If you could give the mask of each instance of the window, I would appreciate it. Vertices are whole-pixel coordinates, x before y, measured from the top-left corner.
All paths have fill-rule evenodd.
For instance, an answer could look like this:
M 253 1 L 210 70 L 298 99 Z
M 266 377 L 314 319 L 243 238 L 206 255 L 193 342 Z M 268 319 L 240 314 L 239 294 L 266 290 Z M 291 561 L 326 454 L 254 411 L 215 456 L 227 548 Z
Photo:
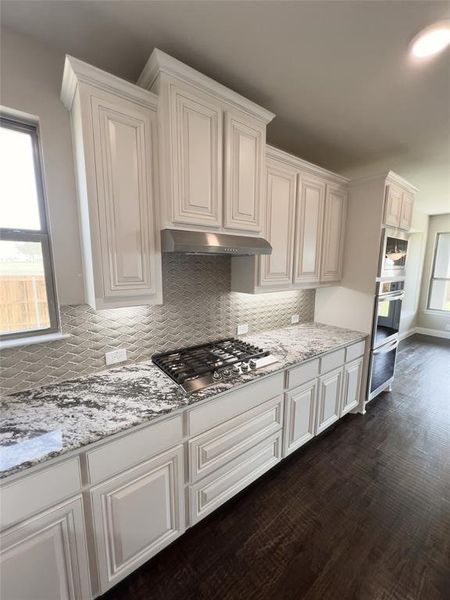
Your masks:
M 450 232 L 437 234 L 429 293 L 428 308 L 431 310 L 450 311 Z
M 2 340 L 46 334 L 58 331 L 59 326 L 50 242 L 45 207 L 38 135 L 36 126 L 1 117 L 0 122 L 0 336 Z

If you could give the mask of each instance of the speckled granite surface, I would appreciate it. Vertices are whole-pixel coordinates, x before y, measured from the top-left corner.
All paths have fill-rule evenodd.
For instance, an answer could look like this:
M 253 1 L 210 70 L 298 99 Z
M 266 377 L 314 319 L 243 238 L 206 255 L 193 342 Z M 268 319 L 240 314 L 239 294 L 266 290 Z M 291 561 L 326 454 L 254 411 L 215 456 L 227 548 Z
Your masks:
M 176 384 L 149 361 L 121 367 L 84 377 L 5 397 L 1 404 L 0 447 L 0 479 L 41 462 L 185 407 L 212 397 L 249 382 L 365 337 L 363 333 L 312 323 L 308 323 L 248 336 L 243 338 L 269 351 L 280 360 L 276 364 L 233 378 L 191 395 L 187 395 Z

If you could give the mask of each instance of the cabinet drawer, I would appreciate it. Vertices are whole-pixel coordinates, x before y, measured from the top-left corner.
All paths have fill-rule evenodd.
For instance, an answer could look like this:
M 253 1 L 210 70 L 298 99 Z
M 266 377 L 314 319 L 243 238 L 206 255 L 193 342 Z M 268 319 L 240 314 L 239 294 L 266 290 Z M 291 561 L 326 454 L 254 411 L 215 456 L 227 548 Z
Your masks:
M 90 483 L 97 483 L 111 476 L 127 469 L 153 456 L 158 453 L 179 443 L 183 437 L 182 416 L 178 416 L 156 423 L 145 428 L 112 441 L 86 454 L 88 477 Z
M 351 345 L 346 348 L 346 362 L 348 362 L 352 361 L 361 356 L 363 356 L 365 349 L 365 341 L 363 340 L 361 341 Z
M 189 435 L 194 436 L 198 435 L 225 421 L 245 412 L 267 400 L 271 399 L 281 394 L 284 388 L 284 373 L 280 372 L 268 377 L 246 385 L 239 389 L 220 396 L 220 397 L 201 406 L 192 409 L 187 412 L 187 423 Z
M 319 376 L 319 359 L 315 359 L 306 363 L 292 368 L 288 370 L 287 375 L 287 385 L 288 389 L 294 388 L 315 378 Z
M 345 348 L 337 350 L 327 354 L 321 358 L 320 373 L 323 374 L 333 370 L 343 365 L 345 361 Z
M 265 472 L 279 462 L 281 457 L 281 431 L 262 442 L 227 465 L 199 482 L 189 487 L 189 502 L 190 524 L 193 525 L 261 476 Z
M 283 397 L 279 396 L 268 402 L 230 420 L 194 438 L 189 441 L 189 458 L 190 480 L 194 482 L 224 465 L 258 443 L 271 434 L 275 433 L 282 427 Z
M 77 494 L 81 488 L 81 479 L 79 461 L 78 457 L 57 464 L 33 474 L 25 476 L 1 487 L 0 492 L 0 502 L 1 506 L 0 517 L 0 529 L 3 529 L 34 514 L 43 509 L 54 505 L 64 499 Z

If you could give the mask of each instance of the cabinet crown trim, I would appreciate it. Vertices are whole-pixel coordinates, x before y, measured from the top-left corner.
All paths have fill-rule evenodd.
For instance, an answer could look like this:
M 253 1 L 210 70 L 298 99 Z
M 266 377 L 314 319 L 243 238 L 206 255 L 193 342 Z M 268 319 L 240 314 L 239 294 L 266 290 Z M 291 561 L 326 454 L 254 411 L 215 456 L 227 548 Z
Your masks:
M 139 103 L 144 106 L 150 107 L 156 110 L 158 103 L 158 98 L 155 94 L 136 85 L 77 59 L 67 54 L 65 60 L 63 78 L 61 92 L 61 100 L 67 109 L 71 110 L 75 94 L 79 83 L 83 83 L 92 85 L 105 91 L 119 95 L 126 99 Z
M 317 177 L 325 179 L 329 182 L 333 182 L 337 184 L 346 185 L 349 183 L 349 179 L 341 175 L 335 173 L 296 156 L 278 148 L 267 144 L 266 147 L 266 159 L 274 159 L 282 162 L 301 171 L 301 174 L 306 174 L 313 175 Z
M 417 193 L 420 190 L 414 186 L 405 179 L 393 171 L 389 170 L 391 171 L 378 173 L 374 175 L 367 176 L 353 179 L 350 183 L 350 186 L 354 187 L 366 184 L 378 180 L 383 181 L 387 184 L 395 184 L 401 187 L 405 190 L 413 194 Z
M 275 117 L 275 114 L 196 70 L 182 62 L 172 57 L 159 49 L 155 48 L 149 58 L 136 84 L 148 90 L 152 87 L 156 79 L 161 72 L 167 75 L 178 78 L 194 86 L 200 88 L 204 92 L 215 95 L 224 101 L 228 102 L 268 123 Z

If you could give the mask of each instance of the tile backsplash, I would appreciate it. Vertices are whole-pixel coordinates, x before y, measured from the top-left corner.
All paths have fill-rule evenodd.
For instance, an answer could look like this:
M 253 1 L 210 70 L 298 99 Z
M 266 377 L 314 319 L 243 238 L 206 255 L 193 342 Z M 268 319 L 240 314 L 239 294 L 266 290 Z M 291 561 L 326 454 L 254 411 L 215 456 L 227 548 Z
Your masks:
M 289 325 L 291 315 L 299 313 L 301 322 L 313 321 L 314 315 L 315 290 L 309 290 L 253 295 L 230 292 L 230 257 L 218 257 L 175 255 L 164 255 L 163 260 L 164 304 L 160 306 L 148 306 L 100 311 L 96 312 L 86 305 L 66 306 L 61 307 L 62 330 L 71 336 L 61 341 L 14 348 L 2 351 L 0 388 L 3 395 L 88 374 L 105 369 L 105 351 L 126 347 L 130 362 L 148 360 L 154 352 L 200 343 L 236 334 L 237 323 L 248 323 L 250 333 Z

